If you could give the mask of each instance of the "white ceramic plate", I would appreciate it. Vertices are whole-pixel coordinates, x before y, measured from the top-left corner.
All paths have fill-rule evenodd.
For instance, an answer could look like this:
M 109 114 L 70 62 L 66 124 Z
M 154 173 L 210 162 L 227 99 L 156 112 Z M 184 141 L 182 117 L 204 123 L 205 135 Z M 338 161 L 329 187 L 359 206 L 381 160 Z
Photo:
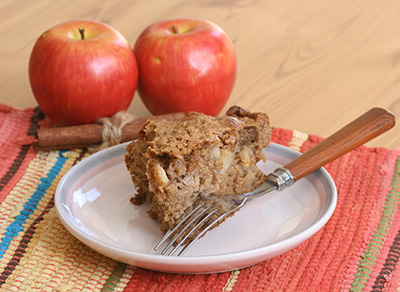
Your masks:
M 125 263 L 148 269 L 173 273 L 205 273 L 222 272 L 249 266 L 279 255 L 297 246 L 318 231 L 328 221 L 336 206 L 337 194 L 333 180 L 323 168 L 318 170 L 295 183 L 292 187 L 280 192 L 276 191 L 248 202 L 244 208 L 197 242 L 181 257 L 160 255 L 152 249 L 162 236 L 158 222 L 150 218 L 146 212 L 150 206 L 146 204 L 137 207 L 129 202 L 135 190 L 124 164 L 125 143 L 99 152 L 78 163 L 63 177 L 56 191 L 55 204 L 58 215 L 64 226 L 78 239 L 95 250 L 109 257 Z M 277 144 L 273 144 L 265 150 L 268 162 L 259 164 L 260 169 L 267 173 L 297 157 L 299 153 Z

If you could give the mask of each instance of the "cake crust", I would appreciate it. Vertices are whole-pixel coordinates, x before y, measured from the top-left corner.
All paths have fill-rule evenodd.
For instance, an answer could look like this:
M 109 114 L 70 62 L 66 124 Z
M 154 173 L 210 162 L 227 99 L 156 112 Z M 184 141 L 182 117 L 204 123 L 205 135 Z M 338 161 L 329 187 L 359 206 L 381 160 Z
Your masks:
M 150 202 L 150 216 L 160 222 L 162 231 L 167 231 L 175 226 L 185 211 L 191 210 L 199 198 L 205 198 L 218 194 L 236 194 L 248 192 L 259 186 L 264 181 L 264 174 L 257 168 L 256 163 L 261 160 L 265 160 L 263 149 L 269 146 L 272 129 L 270 125 L 268 115 L 264 113 L 253 113 L 238 106 L 233 106 L 222 117 L 213 117 L 194 112 L 188 113 L 182 121 L 158 121 L 150 120 L 145 123 L 138 139 L 128 144 L 125 162 L 137 191 L 136 195 L 131 199 L 134 204 L 141 204 L 146 201 Z

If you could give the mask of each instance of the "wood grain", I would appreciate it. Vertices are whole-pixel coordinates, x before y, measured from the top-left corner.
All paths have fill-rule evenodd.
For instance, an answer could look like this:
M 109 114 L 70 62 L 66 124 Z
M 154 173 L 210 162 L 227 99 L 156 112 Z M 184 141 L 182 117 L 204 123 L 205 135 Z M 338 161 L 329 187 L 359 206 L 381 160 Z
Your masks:
M 232 39 L 237 53 L 238 66 L 237 79 L 233 92 L 224 110 L 235 104 L 242 106 L 251 110 L 267 112 L 274 126 L 297 130 L 326 137 L 372 107 L 384 107 L 400 118 L 400 37 L 400 2 L 395 0 L 387 1 L 359 0 L 349 1 L 341 0 L 267 1 L 255 0 L 147 1 L 103 1 L 93 1 L 7 0 L 0 3 L 1 24 L 0 29 L 0 101 L 21 108 L 35 106 L 36 102 L 31 92 L 27 72 L 29 56 L 35 41 L 43 31 L 63 21 L 74 19 L 88 19 L 106 22 L 121 32 L 133 45 L 140 32 L 151 23 L 159 20 L 186 17 L 199 17 L 208 19 L 220 25 Z M 400 149 L 400 130 L 396 127 L 373 141 L 367 145 Z M 135 115 L 144 117 L 150 115 L 137 94 L 128 110 Z

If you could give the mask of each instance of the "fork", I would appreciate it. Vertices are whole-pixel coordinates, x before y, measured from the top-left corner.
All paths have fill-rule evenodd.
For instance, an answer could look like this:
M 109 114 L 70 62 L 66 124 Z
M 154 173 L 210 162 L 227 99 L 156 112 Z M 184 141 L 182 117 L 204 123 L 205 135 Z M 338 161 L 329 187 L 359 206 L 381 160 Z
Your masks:
M 205 199 L 200 198 L 193 210 L 186 215 L 183 218 L 174 229 L 167 231 L 158 244 L 153 248 L 157 251 L 165 243 L 167 244 L 161 252 L 162 256 L 170 250 L 168 255 L 172 256 L 180 249 L 178 256 L 182 255 L 200 238 L 209 230 L 216 226 L 245 205 L 247 201 L 266 194 L 274 190 L 281 191 L 291 186 L 298 180 L 346 153 L 382 134 L 392 128 L 395 124 L 395 118 L 393 114 L 386 109 L 378 108 L 373 108 L 368 111 L 345 126 L 306 152 L 290 162 L 283 167 L 279 167 L 274 171 L 266 176 L 263 184 L 254 190 L 245 194 L 233 195 L 214 195 L 220 200 L 224 200 L 224 205 L 228 204 L 233 207 L 225 211 L 214 203 L 210 203 Z

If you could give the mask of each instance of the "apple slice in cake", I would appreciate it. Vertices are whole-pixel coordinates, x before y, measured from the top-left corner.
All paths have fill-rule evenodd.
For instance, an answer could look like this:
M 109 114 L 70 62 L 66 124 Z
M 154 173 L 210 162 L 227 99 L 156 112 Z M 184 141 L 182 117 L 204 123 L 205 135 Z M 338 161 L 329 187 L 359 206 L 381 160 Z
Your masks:
M 261 185 L 264 179 L 264 173 L 258 169 L 256 163 L 261 160 L 265 160 L 263 149 L 269 146 L 272 129 L 270 125 L 268 115 L 264 113 L 254 113 L 237 106 L 232 106 L 224 116 L 214 117 L 194 112 L 188 113 L 183 120 L 178 121 L 154 120 L 147 121 L 142 130 L 138 139 L 130 143 L 127 147 L 125 162 L 137 191 L 132 200 L 134 204 L 140 204 L 147 200 L 150 204 L 149 215 L 160 222 L 162 231 L 166 231 L 173 228 L 180 220 L 185 211 L 191 210 L 199 198 L 211 197 L 216 194 L 238 194 L 250 191 Z

